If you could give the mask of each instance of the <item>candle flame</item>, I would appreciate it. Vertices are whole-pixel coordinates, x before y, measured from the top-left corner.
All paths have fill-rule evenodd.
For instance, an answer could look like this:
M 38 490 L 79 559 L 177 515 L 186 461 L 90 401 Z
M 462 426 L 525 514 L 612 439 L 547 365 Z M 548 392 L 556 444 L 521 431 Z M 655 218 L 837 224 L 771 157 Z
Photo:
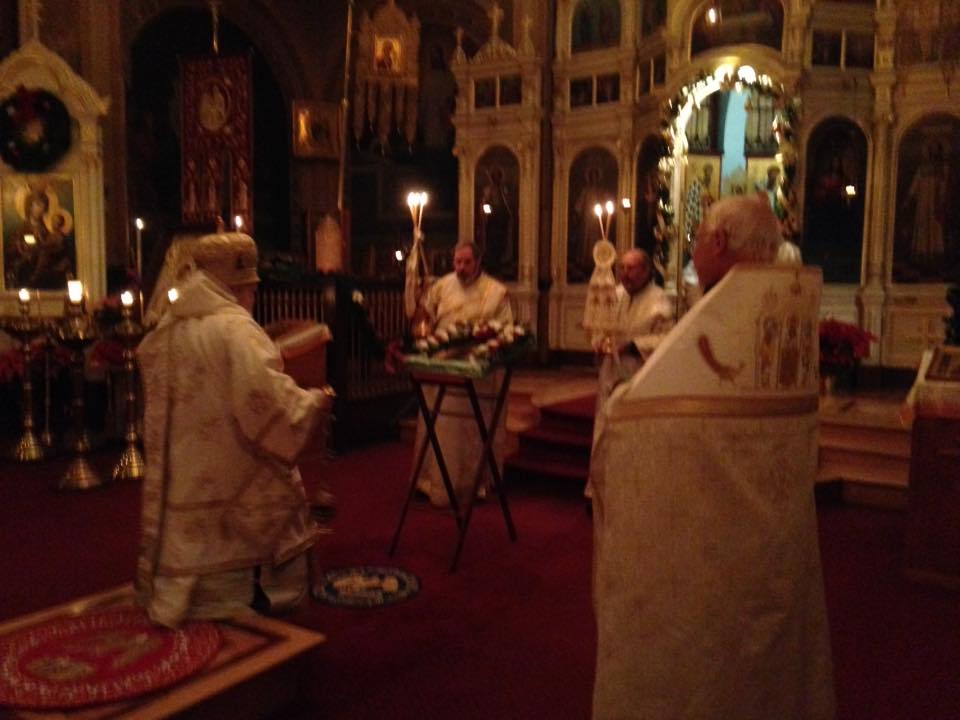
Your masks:
M 121 302 L 124 307 L 132 307 L 134 300 L 132 292 L 128 290 L 121 293 Z
M 28 303 L 30 300 L 30 291 L 26 288 L 21 288 L 18 293 L 18 296 L 21 303 Z
M 170 303 L 174 303 L 179 299 L 179 294 L 176 288 L 170 288 L 167 293 L 168 299 Z
M 69 301 L 74 304 L 80 304 L 83 297 L 83 285 L 81 281 L 77 280 L 71 280 L 67 282 L 67 286 Z
M 36 245 L 36 237 L 32 234 L 25 234 L 23 238 L 26 245 Z
M 135 219 L 135 225 L 137 229 L 142 231 L 145 227 L 145 224 L 142 218 L 138 217 L 136 218 Z

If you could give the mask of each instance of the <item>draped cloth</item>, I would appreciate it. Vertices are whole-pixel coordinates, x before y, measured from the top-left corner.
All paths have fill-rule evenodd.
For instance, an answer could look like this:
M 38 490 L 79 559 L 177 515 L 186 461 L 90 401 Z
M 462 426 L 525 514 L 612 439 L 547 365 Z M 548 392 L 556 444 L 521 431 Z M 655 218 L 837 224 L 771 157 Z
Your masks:
M 199 269 L 178 285 L 180 296 L 141 343 L 138 355 L 144 380 L 146 473 L 142 496 L 142 529 L 137 571 L 138 597 L 154 621 L 172 627 L 192 617 L 221 618 L 243 611 L 253 598 L 253 567 L 260 567 L 260 582 L 274 609 L 297 602 L 306 591 L 305 552 L 315 543 L 316 533 L 295 461 L 329 407 L 329 400 L 320 390 L 302 390 L 282 370 L 282 361 L 277 348 L 227 288 Z
M 677 325 L 633 378 L 616 389 L 601 412 L 591 463 L 595 533 L 593 591 L 598 633 L 598 649 L 593 704 L 594 718 L 735 718 L 747 720 L 832 718 L 833 709 L 832 675 L 813 493 L 818 454 L 817 396 L 818 318 L 821 282 L 819 269 L 737 265 Z
M 454 273 L 449 273 L 433 284 L 427 294 L 425 308 L 435 320 L 435 327 L 442 328 L 455 322 L 476 322 L 480 320 L 512 322 L 513 316 L 505 285 L 482 272 L 470 285 L 463 286 Z M 465 501 L 472 487 L 473 476 L 483 447 L 468 396 L 464 389 L 448 386 L 435 427 L 451 481 L 459 501 Z M 506 412 L 502 413 L 497 428 L 489 428 L 496 396 L 503 379 L 503 372 L 494 372 L 474 382 L 483 416 L 489 431 L 494 432 L 493 451 L 498 467 L 502 467 L 505 440 L 504 429 Z M 416 486 L 427 494 L 434 505 L 443 506 L 449 502 L 433 452 L 428 451 Z M 425 425 L 420 417 L 417 427 L 417 446 L 426 439 Z M 428 387 L 424 389 L 428 406 L 432 408 L 437 389 Z

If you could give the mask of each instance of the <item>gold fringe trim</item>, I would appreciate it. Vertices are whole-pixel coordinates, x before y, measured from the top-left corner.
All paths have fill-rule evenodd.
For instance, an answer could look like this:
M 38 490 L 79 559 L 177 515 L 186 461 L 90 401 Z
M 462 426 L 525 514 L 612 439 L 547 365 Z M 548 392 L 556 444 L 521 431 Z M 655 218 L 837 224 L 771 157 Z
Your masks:
M 619 402 L 609 418 L 611 422 L 653 417 L 690 417 L 695 416 L 718 417 L 760 417 L 802 415 L 816 413 L 819 405 L 818 395 L 810 395 L 787 397 L 732 397 L 700 396 L 686 397 L 678 396 L 647 398 Z

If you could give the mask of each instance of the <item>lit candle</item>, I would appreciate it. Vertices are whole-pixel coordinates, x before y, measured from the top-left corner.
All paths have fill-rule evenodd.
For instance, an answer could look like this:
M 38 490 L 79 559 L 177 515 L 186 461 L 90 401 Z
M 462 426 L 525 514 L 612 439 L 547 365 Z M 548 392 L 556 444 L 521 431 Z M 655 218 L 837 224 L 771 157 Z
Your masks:
M 603 213 L 603 208 L 601 204 L 597 203 L 594 207 L 594 212 L 598 219 L 601 231 L 601 238 L 605 240 L 606 238 L 606 229 L 605 229 L 602 217 Z
M 121 302 L 124 307 L 128 308 L 132 307 L 134 300 L 133 293 L 128 290 L 121 292 Z
M 482 206 L 482 210 L 484 214 L 488 215 L 492 214 L 492 208 L 490 204 L 491 203 L 483 203 Z
M 419 193 L 413 192 L 409 192 L 407 198 L 407 202 L 411 215 L 411 219 L 414 227 L 416 230 L 417 222 L 417 215 L 416 210 L 419 199 Z
M 243 219 L 241 215 L 237 214 L 234 218 L 234 224 L 236 231 L 240 231 L 243 227 Z
M 428 201 L 428 196 L 426 192 L 421 192 L 420 195 L 419 213 L 417 223 L 417 229 L 419 230 L 421 226 L 423 214 L 423 211 Z
M 36 237 L 32 234 L 25 234 L 23 238 L 25 244 L 31 246 L 36 244 Z
M 631 209 L 632 205 L 630 198 L 624 196 L 621 200 L 621 205 L 624 210 L 628 210 Z
M 69 280 L 67 284 L 68 297 L 71 304 L 80 305 L 83 298 L 83 285 L 81 281 L 77 280 Z
M 174 303 L 178 300 L 179 294 L 176 288 L 170 288 L 167 293 L 168 299 L 170 303 Z
M 27 288 L 20 288 L 18 295 L 20 303 L 25 304 L 29 303 L 31 297 L 30 292 Z
M 136 236 L 136 264 L 137 276 L 140 277 L 142 272 L 142 232 L 145 226 L 144 221 L 139 217 L 135 218 Z

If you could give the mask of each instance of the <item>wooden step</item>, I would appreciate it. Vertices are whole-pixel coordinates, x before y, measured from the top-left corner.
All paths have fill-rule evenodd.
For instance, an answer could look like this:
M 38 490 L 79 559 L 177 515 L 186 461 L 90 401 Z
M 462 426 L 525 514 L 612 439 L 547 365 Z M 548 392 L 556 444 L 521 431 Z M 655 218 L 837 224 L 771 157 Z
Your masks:
M 581 432 L 564 429 L 552 429 L 541 425 L 531 428 L 519 434 L 519 441 L 521 449 L 540 449 L 562 453 L 589 455 L 592 445 L 592 436 Z
M 585 483 L 589 473 L 589 458 L 581 458 L 559 457 L 554 453 L 543 452 L 528 450 L 511 455 L 504 462 L 505 475 L 509 481 L 521 481 L 525 476 L 546 477 L 555 477 L 560 479 Z

